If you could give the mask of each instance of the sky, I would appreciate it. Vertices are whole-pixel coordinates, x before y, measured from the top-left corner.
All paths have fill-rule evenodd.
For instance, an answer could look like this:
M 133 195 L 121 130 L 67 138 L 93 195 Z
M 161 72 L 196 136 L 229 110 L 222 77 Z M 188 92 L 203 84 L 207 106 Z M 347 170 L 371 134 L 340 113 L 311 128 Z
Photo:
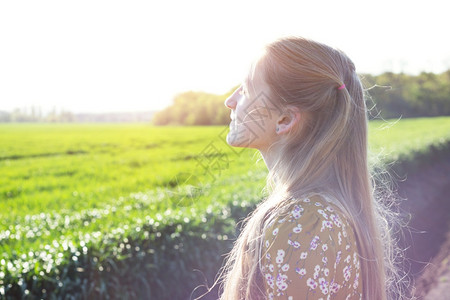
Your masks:
M 169 106 L 176 95 L 189 90 L 223 94 L 241 82 L 250 64 L 264 45 L 282 36 L 297 35 L 313 39 L 343 50 L 355 63 L 357 72 L 377 74 L 387 71 L 415 74 L 425 71 L 440 73 L 450 68 L 450 47 L 448 13 L 450 6 L 446 1 L 383 0 L 375 1 L 310 1 L 246 1 L 242 0 L 212 1 L 99 1 L 95 0 L 43 1 L 0 1 L 0 110 L 11 111 L 15 108 L 38 106 L 45 112 L 53 108 L 79 113 L 124 112 L 159 110 Z

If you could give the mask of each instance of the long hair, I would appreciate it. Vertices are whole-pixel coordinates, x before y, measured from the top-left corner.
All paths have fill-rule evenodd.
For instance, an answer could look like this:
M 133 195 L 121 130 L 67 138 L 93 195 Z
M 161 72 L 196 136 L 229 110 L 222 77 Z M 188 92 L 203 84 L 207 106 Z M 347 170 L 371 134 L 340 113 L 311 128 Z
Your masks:
M 275 161 L 267 176 L 266 189 L 268 195 L 244 221 L 244 227 L 228 256 L 223 271 L 221 300 L 264 299 L 264 285 L 260 266 L 262 242 L 265 227 L 271 219 L 299 198 L 316 194 L 326 197 L 339 207 L 350 221 L 357 238 L 358 252 L 360 256 L 363 287 L 363 299 L 390 299 L 392 290 L 399 297 L 395 250 L 395 242 L 391 232 L 390 221 L 396 215 L 390 211 L 388 205 L 378 198 L 368 161 L 368 121 L 363 88 L 352 61 L 341 51 L 308 39 L 296 37 L 286 37 L 267 45 L 264 53 L 258 62 L 264 80 L 271 92 L 269 96 L 271 102 L 287 109 L 292 106 L 302 112 L 302 120 L 299 126 L 290 131 L 286 138 L 270 148 L 275 154 Z M 345 88 L 338 88 L 345 84 Z

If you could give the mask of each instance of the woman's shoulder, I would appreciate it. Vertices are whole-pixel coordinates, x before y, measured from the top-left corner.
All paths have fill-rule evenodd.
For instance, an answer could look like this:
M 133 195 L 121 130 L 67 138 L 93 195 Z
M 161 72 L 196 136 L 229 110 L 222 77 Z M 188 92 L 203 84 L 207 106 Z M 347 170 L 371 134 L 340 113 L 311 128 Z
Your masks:
M 359 299 L 361 289 L 361 280 L 359 272 L 360 264 L 355 236 L 344 213 L 335 204 L 320 196 L 314 196 L 301 199 L 294 202 L 281 214 L 272 219 L 266 228 L 261 249 L 261 268 L 265 281 L 265 285 L 269 298 L 278 296 L 305 295 L 312 299 L 316 296 L 339 293 L 345 295 L 352 295 Z
M 324 232 L 325 230 L 333 232 L 339 229 L 346 233 L 347 228 L 350 223 L 341 209 L 327 198 L 319 195 L 313 195 L 313 196 L 295 200 L 291 202 L 291 204 L 280 213 L 273 216 L 267 227 L 268 230 L 283 229 L 287 230 L 291 227 L 306 227 L 313 231 Z M 266 234 L 268 233 L 266 229 Z
M 273 217 L 271 222 L 266 226 L 263 238 L 263 249 L 288 249 L 295 252 L 298 250 L 305 251 L 315 251 L 319 245 L 335 253 L 352 251 L 357 252 L 357 245 L 355 233 L 349 221 L 345 216 L 341 209 L 336 205 L 322 196 L 315 195 L 301 199 L 294 202 L 282 213 Z

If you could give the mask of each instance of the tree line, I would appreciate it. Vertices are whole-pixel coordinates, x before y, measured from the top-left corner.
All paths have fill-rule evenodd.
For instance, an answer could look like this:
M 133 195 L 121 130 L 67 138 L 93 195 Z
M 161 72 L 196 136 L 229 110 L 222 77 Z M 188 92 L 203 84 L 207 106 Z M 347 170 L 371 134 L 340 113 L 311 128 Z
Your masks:
M 370 111 L 369 118 L 407 118 L 441 116 L 450 115 L 450 69 L 445 72 L 439 74 L 424 72 L 417 75 L 411 75 L 400 73 L 385 72 L 379 75 L 360 74 L 367 95 L 366 103 Z M 224 101 L 238 86 L 223 95 L 218 95 L 191 91 L 177 95 L 172 105 L 154 115 L 152 121 L 153 125 L 227 125 L 230 121 L 230 110 L 224 106 Z
M 230 120 L 230 110 L 225 107 L 224 103 L 225 99 L 231 95 L 238 86 L 237 86 L 228 92 L 222 95 L 218 95 L 209 93 L 189 91 L 184 93 L 179 94 L 175 97 L 172 105 L 163 110 L 156 113 L 155 114 L 152 119 L 152 124 L 157 125 L 221 125 L 228 124 Z
M 359 74 L 367 93 L 366 103 L 370 111 L 369 118 L 404 118 L 446 116 L 450 115 L 450 69 L 445 72 L 439 74 L 424 72 L 417 75 L 412 75 L 401 73 L 386 72 L 379 75 Z M 230 110 L 224 106 L 224 102 L 234 91 L 239 86 L 235 86 L 226 93 L 222 95 L 213 94 L 204 92 L 189 91 L 176 95 L 172 105 L 163 110 L 156 112 L 141 112 L 139 116 L 127 114 L 74 114 L 65 110 L 57 111 L 55 109 L 44 115 L 38 106 L 27 109 L 16 109 L 12 112 L 0 111 L 0 122 L 96 122 L 121 122 L 148 121 L 155 125 L 225 125 L 230 123 Z
M 415 76 L 409 75 L 402 73 L 398 74 L 387 72 L 377 76 L 366 74 L 361 76 L 368 93 L 367 104 L 369 108 L 375 105 L 374 111 L 382 118 L 408 118 L 423 117 L 446 116 L 450 115 L 450 69 L 445 72 L 439 74 L 423 72 Z M 372 118 L 377 115 L 371 113 Z
M 68 123 L 72 122 L 83 123 L 99 122 L 118 123 L 122 122 L 143 123 L 149 123 L 151 120 L 155 111 L 125 112 L 97 113 L 75 113 L 62 109 L 58 111 L 54 108 L 50 111 L 44 114 L 39 106 L 30 106 L 32 107 L 17 108 L 10 112 L 4 111 L 0 111 L 0 123 L 9 122 L 28 122 L 57 123 Z
M 71 111 L 63 110 L 57 111 L 56 108 L 47 113 L 42 112 L 41 107 L 37 106 L 30 106 L 32 107 L 16 108 L 12 112 L 4 111 L 0 111 L 0 122 L 72 122 L 76 121 L 75 115 Z

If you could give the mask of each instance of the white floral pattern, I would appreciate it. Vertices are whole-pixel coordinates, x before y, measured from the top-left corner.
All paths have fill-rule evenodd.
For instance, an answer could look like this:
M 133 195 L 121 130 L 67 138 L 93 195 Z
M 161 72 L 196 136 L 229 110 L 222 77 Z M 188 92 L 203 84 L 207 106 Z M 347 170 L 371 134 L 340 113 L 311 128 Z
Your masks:
M 266 230 L 263 242 L 261 268 L 265 282 L 266 295 L 268 299 L 362 299 L 362 285 L 360 273 L 360 261 L 357 249 L 355 235 L 348 221 L 336 206 L 319 196 L 313 196 L 297 202 L 291 209 L 287 218 L 277 222 L 273 221 Z

